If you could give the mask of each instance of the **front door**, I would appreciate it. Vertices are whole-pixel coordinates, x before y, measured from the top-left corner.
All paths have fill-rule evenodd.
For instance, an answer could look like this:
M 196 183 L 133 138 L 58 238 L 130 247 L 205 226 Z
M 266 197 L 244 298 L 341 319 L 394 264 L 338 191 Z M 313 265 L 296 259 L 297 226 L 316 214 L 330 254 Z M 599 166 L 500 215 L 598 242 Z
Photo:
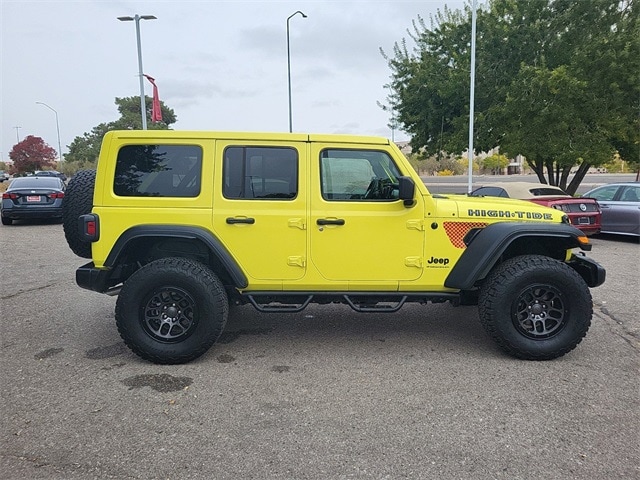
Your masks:
M 311 213 L 309 222 L 311 259 L 313 264 L 324 278 L 348 283 L 350 289 L 364 288 L 375 283 L 383 288 L 389 288 L 401 281 L 411 281 L 421 276 L 423 264 L 424 226 L 424 207 L 420 201 L 408 208 L 398 197 L 397 178 L 403 175 L 384 146 L 356 149 L 348 149 L 326 144 L 312 143 L 310 154 L 311 201 Z

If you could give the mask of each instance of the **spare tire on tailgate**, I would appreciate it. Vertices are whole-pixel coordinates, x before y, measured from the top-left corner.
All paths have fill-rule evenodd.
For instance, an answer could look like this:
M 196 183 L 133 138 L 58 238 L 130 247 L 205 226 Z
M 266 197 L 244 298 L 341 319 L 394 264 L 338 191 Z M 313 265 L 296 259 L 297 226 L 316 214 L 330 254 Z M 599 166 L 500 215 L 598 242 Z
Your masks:
M 63 211 L 63 227 L 67 243 L 73 252 L 77 255 L 84 258 L 92 258 L 91 244 L 80 239 L 80 234 L 78 222 L 78 218 L 82 215 L 91 213 L 93 205 L 93 197 L 95 184 L 96 170 L 80 170 L 70 180 L 66 189 L 62 205 Z

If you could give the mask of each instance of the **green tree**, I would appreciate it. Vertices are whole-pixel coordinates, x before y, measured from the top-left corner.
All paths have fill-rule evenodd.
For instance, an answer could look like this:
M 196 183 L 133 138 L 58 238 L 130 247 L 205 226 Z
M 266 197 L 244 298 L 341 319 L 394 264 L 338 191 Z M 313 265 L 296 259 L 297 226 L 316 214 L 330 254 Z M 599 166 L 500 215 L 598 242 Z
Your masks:
M 630 0 L 491 0 L 478 13 L 475 119 L 474 143 L 478 150 L 488 150 L 499 145 L 501 151 L 511 156 L 523 154 L 541 182 L 560 186 L 573 194 L 590 166 L 601 165 L 611 159 L 616 151 L 630 163 L 640 158 L 640 30 L 638 24 L 638 2 Z M 436 15 L 429 27 L 419 18 L 410 37 L 417 46 L 410 52 L 404 40 L 395 46 L 393 58 L 387 57 L 392 74 L 388 101 L 403 129 L 412 135 L 412 148 L 433 154 L 441 150 L 460 152 L 467 148 L 471 15 L 470 7 L 463 12 L 445 10 Z M 577 166 L 577 172 L 568 185 L 570 172 Z
M 115 102 L 121 117 L 114 121 L 97 125 L 90 132 L 86 132 L 81 136 L 76 136 L 69 146 L 69 152 L 64 156 L 67 162 L 90 163 L 97 160 L 104 135 L 107 131 L 114 130 L 141 129 L 142 123 L 140 112 L 140 96 L 120 98 L 116 97 Z M 152 99 L 145 96 L 147 109 L 147 128 L 151 130 L 166 130 L 178 120 L 172 108 L 167 107 L 161 100 L 162 122 L 151 122 L 151 113 Z
M 30 135 L 15 145 L 13 147 L 8 156 L 14 163 L 13 167 L 15 172 L 19 173 L 30 172 L 44 169 L 45 167 L 52 168 L 57 164 L 55 160 L 57 155 L 55 149 L 46 144 L 42 138 Z
M 489 170 L 494 174 L 499 174 L 507 167 L 509 163 L 509 159 L 505 155 L 501 154 L 494 154 L 489 156 L 488 156 L 482 160 L 482 167 L 487 170 Z

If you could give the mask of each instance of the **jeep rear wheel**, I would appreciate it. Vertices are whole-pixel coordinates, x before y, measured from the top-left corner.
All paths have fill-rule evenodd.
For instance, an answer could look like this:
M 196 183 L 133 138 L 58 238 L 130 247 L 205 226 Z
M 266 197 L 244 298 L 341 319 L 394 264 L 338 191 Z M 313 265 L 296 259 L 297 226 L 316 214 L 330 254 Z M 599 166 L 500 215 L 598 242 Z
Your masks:
M 116 304 L 116 321 L 119 332 L 127 346 L 140 357 L 158 364 L 175 364 L 188 362 L 204 354 L 217 340 L 225 327 L 228 316 L 228 302 L 226 293 L 220 281 L 210 269 L 196 261 L 180 258 L 166 258 L 151 262 L 137 271 L 124 283 Z
M 590 326 L 592 314 L 592 300 L 588 287 L 580 275 L 564 263 L 545 256 L 528 255 L 511 259 L 498 266 L 487 278 L 480 292 L 479 303 L 480 321 L 485 329 L 504 351 L 516 357 L 531 360 L 546 360 L 560 357 L 575 348 L 586 334 Z
M 95 184 L 96 170 L 80 170 L 71 179 L 66 187 L 65 194 L 62 205 L 62 211 L 63 228 L 66 240 L 71 250 L 77 255 L 84 258 L 92 258 L 91 244 L 81 240 L 78 223 L 78 218 L 82 215 L 90 213 L 93 207 L 93 197 Z

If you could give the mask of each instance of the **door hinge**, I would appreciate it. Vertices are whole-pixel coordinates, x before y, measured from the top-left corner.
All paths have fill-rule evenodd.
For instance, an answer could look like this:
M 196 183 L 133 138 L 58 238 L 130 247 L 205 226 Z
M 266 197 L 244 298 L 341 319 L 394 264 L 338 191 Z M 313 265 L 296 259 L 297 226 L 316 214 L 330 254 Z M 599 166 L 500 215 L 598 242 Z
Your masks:
M 288 258 L 288 262 L 287 262 L 289 266 L 295 266 L 304 268 L 306 265 L 306 258 L 303 256 L 289 256 Z
M 304 219 L 300 218 L 293 218 L 288 220 L 288 226 L 293 228 L 297 228 L 302 230 L 306 230 L 306 223 Z
M 420 231 L 424 231 L 424 221 L 422 220 L 408 220 L 406 224 L 407 228 L 408 229 L 412 229 Z
M 412 257 L 406 257 L 405 260 L 405 266 L 412 267 L 422 268 L 423 264 L 422 257 L 416 256 Z

